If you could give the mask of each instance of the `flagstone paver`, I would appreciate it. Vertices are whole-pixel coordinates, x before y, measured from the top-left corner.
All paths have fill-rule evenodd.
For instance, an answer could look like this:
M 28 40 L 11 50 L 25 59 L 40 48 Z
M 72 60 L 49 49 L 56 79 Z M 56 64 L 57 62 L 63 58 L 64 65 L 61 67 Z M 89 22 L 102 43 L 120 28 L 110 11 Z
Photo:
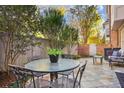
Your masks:
M 81 83 L 84 88 L 103 88 L 101 87 L 106 88 L 120 88 L 120 85 L 115 73 L 116 71 L 123 72 L 124 72 L 124 67 L 117 66 L 113 66 L 113 69 L 110 68 L 108 62 L 104 60 L 102 66 L 99 61 L 98 63 L 97 61 L 97 64 L 93 64 L 92 59 L 93 58 L 83 58 L 79 60 L 83 63 L 85 60 L 88 60 L 88 63 L 84 73 L 84 75 L 82 79 L 82 82 Z

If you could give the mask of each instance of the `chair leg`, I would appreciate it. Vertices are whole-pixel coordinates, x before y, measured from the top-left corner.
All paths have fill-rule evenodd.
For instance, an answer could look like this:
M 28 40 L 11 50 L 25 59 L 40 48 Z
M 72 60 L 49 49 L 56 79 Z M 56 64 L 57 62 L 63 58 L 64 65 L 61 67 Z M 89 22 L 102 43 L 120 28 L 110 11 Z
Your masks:
M 36 88 L 34 76 L 33 77 L 33 84 L 34 88 Z
M 64 85 L 63 81 L 64 77 L 65 76 L 62 76 L 62 88 Z
M 81 88 L 81 84 L 79 82 L 79 88 Z
M 95 60 L 93 56 L 93 64 L 95 64 Z
M 68 85 L 69 76 L 67 75 L 66 87 L 67 89 Z
M 72 72 L 73 76 L 73 81 L 75 76 L 74 75 L 74 71 Z
M 112 63 L 110 61 L 110 66 L 112 70 Z
M 16 82 L 17 84 L 18 89 L 20 86 L 18 79 Z
M 109 68 L 110 66 L 112 70 L 112 63 L 110 59 L 109 62 Z
M 40 78 L 38 76 L 37 78 L 37 87 L 38 89 L 40 85 L 39 81 L 40 83 Z

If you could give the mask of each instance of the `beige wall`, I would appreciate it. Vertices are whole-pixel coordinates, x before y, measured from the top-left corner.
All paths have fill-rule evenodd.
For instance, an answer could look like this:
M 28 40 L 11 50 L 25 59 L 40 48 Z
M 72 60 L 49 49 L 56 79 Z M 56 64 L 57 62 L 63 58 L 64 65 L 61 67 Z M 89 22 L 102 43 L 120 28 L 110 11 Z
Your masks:
M 119 20 L 124 19 L 124 5 L 112 5 L 111 7 L 111 27 L 112 27 L 115 21 Z M 110 13 L 106 13 L 109 14 L 110 14 Z M 108 10 L 108 12 L 109 12 L 109 11 Z
M 40 56 L 40 58 L 48 58 L 47 49 L 46 51 L 46 46 L 48 43 L 48 41 L 46 40 L 41 40 L 42 44 L 42 46 L 40 47 L 33 47 L 31 50 L 27 51 L 25 55 L 20 55 L 15 64 L 22 65 L 23 65 L 28 62 L 28 58 L 29 59 L 33 56 Z M 2 44 L 0 41 L 0 71 L 2 67 L 2 70 L 6 70 L 4 68 L 4 53 Z M 33 48 L 33 52 L 32 50 Z
M 114 15 L 115 15 L 114 12 L 114 6 L 111 6 L 111 28 L 113 25 L 115 20 Z
M 113 24 L 117 21 L 119 22 L 120 21 L 120 22 L 123 22 L 121 20 L 123 20 L 124 19 L 124 5 L 113 5 L 111 6 L 111 26 L 113 28 Z M 116 23 L 116 25 L 114 25 L 118 27 L 117 29 L 117 46 L 120 47 L 124 49 L 124 24 L 122 24 L 120 27 L 118 27 L 120 25 Z M 117 26 L 118 25 L 118 26 Z
M 124 5 L 114 5 L 114 19 L 117 20 L 124 19 Z

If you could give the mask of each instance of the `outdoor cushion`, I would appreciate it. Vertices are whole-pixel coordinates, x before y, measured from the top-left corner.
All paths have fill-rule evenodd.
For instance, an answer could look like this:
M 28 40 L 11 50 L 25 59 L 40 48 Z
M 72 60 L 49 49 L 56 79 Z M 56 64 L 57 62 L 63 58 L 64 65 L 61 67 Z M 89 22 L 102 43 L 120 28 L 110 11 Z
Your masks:
M 116 62 L 123 62 L 123 60 L 124 58 L 122 57 L 110 56 L 109 55 L 109 59 L 111 59 L 111 61 Z
M 117 57 L 120 57 L 121 56 L 121 52 L 117 51 Z
M 121 57 L 124 57 L 124 50 L 122 49 L 120 49 L 119 52 L 121 55 Z
M 118 55 L 118 51 L 113 51 L 112 56 L 117 56 Z
M 124 53 L 123 55 L 120 56 L 123 57 L 124 57 Z
M 123 62 L 123 60 L 121 59 L 115 58 L 111 58 L 111 61 L 116 62 Z
M 121 56 L 124 57 L 124 51 L 122 51 Z

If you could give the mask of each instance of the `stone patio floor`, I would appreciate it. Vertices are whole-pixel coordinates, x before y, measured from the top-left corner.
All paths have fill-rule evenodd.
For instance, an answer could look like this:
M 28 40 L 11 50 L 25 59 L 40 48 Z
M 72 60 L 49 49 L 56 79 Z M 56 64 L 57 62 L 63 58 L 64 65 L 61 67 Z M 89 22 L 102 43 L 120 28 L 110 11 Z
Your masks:
M 120 88 L 120 85 L 115 73 L 116 72 L 124 72 L 124 67 L 120 66 L 113 66 L 113 69 L 110 68 L 108 62 L 104 60 L 102 65 L 101 63 L 100 65 L 99 58 L 96 63 L 97 64 L 93 64 L 93 59 L 91 58 L 82 58 L 78 61 L 83 62 L 85 62 L 85 60 L 88 60 L 88 63 L 83 76 L 81 84 L 82 84 L 82 87 L 87 88 Z
M 93 59 L 91 58 L 82 58 L 78 60 L 81 62 L 82 65 L 87 59 L 87 62 L 88 60 L 87 65 L 82 78 L 81 85 L 82 88 L 119 88 L 121 87 L 117 78 L 115 72 L 124 72 L 124 66 L 122 66 L 124 64 L 119 65 L 121 66 L 118 65 L 115 66 L 114 64 L 113 69 L 110 68 L 108 62 L 104 60 L 102 65 L 101 63 L 100 65 L 100 60 L 98 59 L 96 63 L 97 64 L 93 64 Z M 49 76 L 44 77 L 47 79 L 48 79 Z M 77 72 L 77 70 L 74 71 Z

